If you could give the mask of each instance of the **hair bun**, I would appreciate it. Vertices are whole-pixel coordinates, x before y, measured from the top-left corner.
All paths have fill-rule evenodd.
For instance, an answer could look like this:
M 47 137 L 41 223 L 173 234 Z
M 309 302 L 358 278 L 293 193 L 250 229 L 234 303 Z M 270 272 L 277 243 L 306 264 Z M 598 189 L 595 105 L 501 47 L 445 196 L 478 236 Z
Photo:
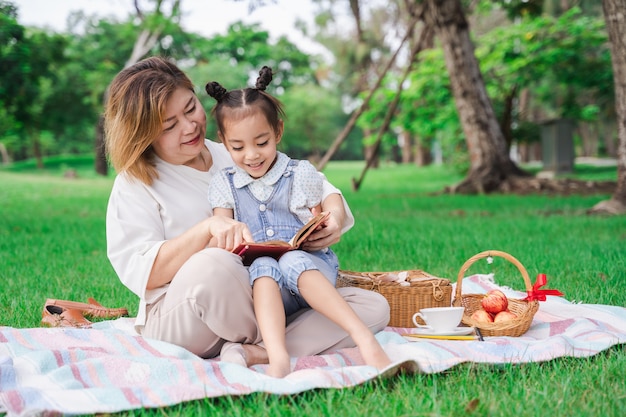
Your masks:
M 271 68 L 267 66 L 263 66 L 261 70 L 259 72 L 259 77 L 257 78 L 255 88 L 259 90 L 264 91 L 273 79 L 273 76 Z
M 213 81 L 206 84 L 205 89 L 209 96 L 210 96 L 219 102 L 224 98 L 228 91 L 217 82 Z

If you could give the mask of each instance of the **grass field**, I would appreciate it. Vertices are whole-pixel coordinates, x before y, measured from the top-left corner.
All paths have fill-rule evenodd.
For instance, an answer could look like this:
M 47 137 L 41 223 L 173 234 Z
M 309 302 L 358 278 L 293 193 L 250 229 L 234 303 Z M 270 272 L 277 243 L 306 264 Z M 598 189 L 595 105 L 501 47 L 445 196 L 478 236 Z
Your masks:
M 510 253 L 522 262 L 533 279 L 539 271 L 548 274 L 548 287 L 561 289 L 568 300 L 626 306 L 626 217 L 592 217 L 585 211 L 608 195 L 559 197 L 547 195 L 522 196 L 506 195 L 466 196 L 436 193 L 462 177 L 442 167 L 385 166 L 368 172 L 359 192 L 351 191 L 351 178 L 360 176 L 362 162 L 334 162 L 324 171 L 330 180 L 343 190 L 356 218 L 356 225 L 335 247 L 343 269 L 360 270 L 422 269 L 455 280 L 463 261 L 482 250 L 497 249 Z M 436 375 L 404 375 L 343 390 L 316 390 L 292 396 L 257 394 L 201 400 L 160 410 L 142 410 L 119 415 L 304 416 L 536 416 L 626 416 L 626 354 L 620 345 L 588 359 L 565 358 L 538 364 L 494 366 L 466 364 Z M 136 297 L 121 285 L 106 258 L 104 218 L 112 178 L 97 178 L 84 161 L 74 166 L 71 160 L 58 162 L 41 174 L 24 165 L 0 170 L 0 326 L 38 327 L 42 305 L 47 297 L 80 300 L 92 295 L 105 305 L 129 307 L 131 314 L 136 313 Z M 524 290 L 520 273 L 503 259 L 491 265 L 478 261 L 468 272 L 495 272 L 497 283 Z M 574 175 L 585 179 L 616 179 L 615 167 L 578 166 Z M 73 167 L 78 171 L 77 179 L 63 179 L 63 172 Z

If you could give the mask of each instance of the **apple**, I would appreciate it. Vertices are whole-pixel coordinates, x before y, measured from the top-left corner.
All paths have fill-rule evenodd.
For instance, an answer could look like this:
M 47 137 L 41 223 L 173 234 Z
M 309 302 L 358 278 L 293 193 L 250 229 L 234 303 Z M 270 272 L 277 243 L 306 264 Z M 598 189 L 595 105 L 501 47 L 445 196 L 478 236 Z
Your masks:
M 500 322 L 512 320 L 517 318 L 517 316 L 515 313 L 508 311 L 510 310 L 506 310 L 500 312 L 496 314 L 494 318 L 494 322 Z
M 498 290 L 490 290 L 483 298 L 481 301 L 481 304 L 484 310 L 492 314 L 496 314 L 507 309 L 508 307 L 508 299 L 502 291 Z
M 478 310 L 477 310 L 470 316 L 472 320 L 474 320 L 478 322 L 491 322 L 495 321 L 491 314 L 484 310 L 480 309 Z

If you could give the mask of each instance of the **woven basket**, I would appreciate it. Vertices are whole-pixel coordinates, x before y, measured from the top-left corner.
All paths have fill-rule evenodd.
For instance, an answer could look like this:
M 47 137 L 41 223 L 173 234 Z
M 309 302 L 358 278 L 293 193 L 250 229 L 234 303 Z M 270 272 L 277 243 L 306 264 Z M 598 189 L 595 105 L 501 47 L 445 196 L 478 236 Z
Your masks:
M 371 272 L 339 271 L 336 287 L 355 287 L 378 292 L 386 298 L 390 306 L 390 319 L 389 326 L 406 328 L 415 327 L 411 317 L 422 308 L 435 307 L 451 307 L 452 287 L 449 279 L 436 277 L 421 270 L 410 270 L 409 271 Z M 381 277 L 392 274 L 396 275 L 404 272 L 408 273 L 404 286 L 397 282 L 382 281 Z M 425 324 L 420 320 L 420 324 Z
M 482 308 L 481 301 L 484 297 L 484 294 L 462 294 L 462 281 L 465 273 L 474 262 L 480 259 L 495 256 L 501 257 L 507 260 L 516 266 L 521 274 L 527 290 L 532 290 L 532 285 L 528 273 L 524 267 L 516 258 L 505 252 L 494 250 L 490 250 L 475 255 L 466 261 L 461 268 L 458 275 L 454 303 L 455 306 L 461 306 L 465 307 L 462 323 L 478 328 L 483 336 L 510 336 L 517 337 L 523 335 L 529 328 L 539 305 L 538 301 L 527 301 L 519 299 L 508 298 L 508 310 L 517 315 L 516 319 L 494 323 L 479 322 L 471 319 L 471 315 L 477 310 Z

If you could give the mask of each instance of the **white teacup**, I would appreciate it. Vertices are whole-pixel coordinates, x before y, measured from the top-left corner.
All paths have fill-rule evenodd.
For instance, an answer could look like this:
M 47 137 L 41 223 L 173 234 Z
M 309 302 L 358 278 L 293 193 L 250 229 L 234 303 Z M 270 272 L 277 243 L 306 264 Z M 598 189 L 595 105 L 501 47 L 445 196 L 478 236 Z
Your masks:
M 414 314 L 412 320 L 416 327 L 430 329 L 436 332 L 454 331 L 460 323 L 463 316 L 464 307 L 434 307 L 432 308 L 425 308 Z M 419 317 L 427 324 L 425 325 L 418 323 L 417 318 Z

